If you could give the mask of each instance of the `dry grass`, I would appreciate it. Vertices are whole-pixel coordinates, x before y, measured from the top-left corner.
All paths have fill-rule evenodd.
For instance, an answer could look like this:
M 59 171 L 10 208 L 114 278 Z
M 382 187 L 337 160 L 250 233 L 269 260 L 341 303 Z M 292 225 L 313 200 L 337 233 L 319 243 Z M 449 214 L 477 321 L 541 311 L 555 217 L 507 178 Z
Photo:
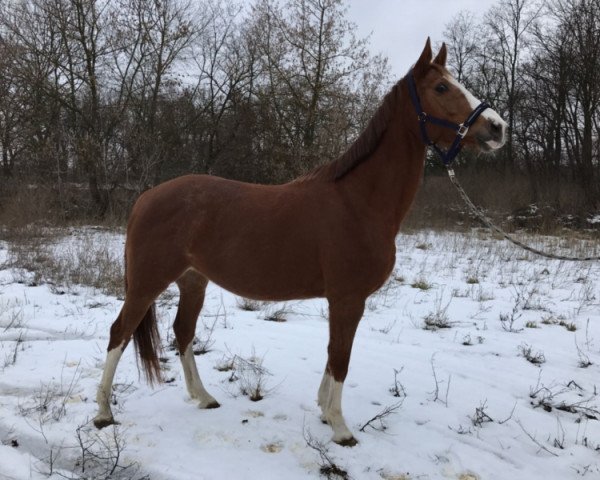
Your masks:
M 46 229 L 29 238 L 14 237 L 8 243 L 7 266 L 13 268 L 16 281 L 33 285 L 48 284 L 54 293 L 61 294 L 73 289 L 77 285 L 91 286 L 108 295 L 123 296 L 123 280 L 124 276 L 122 254 L 116 252 L 104 241 L 97 237 L 97 232 L 89 232 L 69 241 L 65 237 L 69 230 Z
M 518 348 L 520 355 L 524 357 L 527 361 L 534 365 L 539 366 L 547 361 L 546 360 L 544 353 L 540 351 L 534 351 L 531 345 L 523 343 Z
M 83 214 L 90 209 L 83 199 L 81 189 L 68 191 L 53 184 L 24 185 L 16 182 L 4 183 L 0 198 L 0 239 L 5 241 L 9 250 L 5 267 L 13 268 L 16 280 L 31 285 L 48 284 L 58 294 L 68 291 L 76 285 L 90 286 L 110 295 L 123 296 L 123 276 L 122 253 L 117 249 L 111 249 L 103 237 L 97 235 L 99 227 L 74 227 L 80 221 L 88 225 L 92 219 Z M 115 221 L 104 219 L 108 234 L 117 229 Z
M 590 229 L 585 220 L 589 212 L 581 206 L 586 203 L 581 190 L 577 185 L 563 182 L 557 198 L 555 184 L 538 177 L 538 199 L 533 198 L 530 180 L 524 175 L 516 174 L 501 174 L 491 169 L 478 170 L 477 159 L 471 159 L 469 164 L 456 167 L 457 177 L 467 193 L 476 205 L 481 207 L 496 221 L 510 231 L 522 228 L 548 234 L 563 234 L 565 226 L 577 229 Z M 410 213 L 403 224 L 403 229 L 416 230 L 423 228 L 432 228 L 438 230 L 462 230 L 479 225 L 479 221 L 467 212 L 467 208 L 443 170 L 438 173 L 430 173 L 425 176 Z M 519 218 L 518 212 L 525 212 L 533 202 L 540 206 L 534 215 L 525 215 Z M 600 237 L 600 229 L 593 232 L 586 232 L 596 238 Z M 550 206 L 560 205 L 558 211 Z M 509 221 L 510 216 L 514 217 Z
M 262 307 L 262 303 L 255 300 L 242 297 L 237 297 L 236 304 L 239 309 L 244 311 L 248 311 L 252 312 L 260 310 Z
M 0 204 L 0 238 L 11 241 L 20 241 L 42 236 L 49 225 L 58 225 L 63 223 L 61 218 L 51 206 L 54 202 L 51 190 L 43 187 L 28 188 L 26 185 L 18 188 L 8 188 L 10 194 L 3 198 Z
M 482 165 L 480 158 L 461 158 L 463 164 L 456 167 L 457 176 L 468 194 L 478 206 L 509 231 L 523 227 L 540 233 L 563 234 L 563 226 L 579 230 L 588 230 L 585 234 L 600 238 L 600 223 L 593 232 L 589 231 L 592 226 L 585 221 L 589 211 L 581 206 L 586 204 L 580 187 L 563 179 L 558 195 L 555 183 L 538 176 L 538 198 L 533 198 L 530 180 L 526 175 L 500 173 L 493 168 Z M 95 212 L 86 187 L 79 184 L 58 184 L 54 182 L 27 184 L 18 179 L 4 180 L 0 187 L 0 238 L 6 238 L 14 235 L 27 236 L 34 230 L 46 226 L 101 223 L 110 226 L 123 226 L 136 194 L 125 189 L 112 192 L 110 209 L 101 219 Z M 444 230 L 464 230 L 480 224 L 469 212 L 442 169 L 435 172 L 427 172 L 420 187 L 412 209 L 402 226 L 405 231 L 424 228 Z M 537 213 L 523 220 L 507 221 L 508 217 L 527 210 L 534 201 L 539 207 Z
M 88 189 L 85 185 L 74 183 L 58 183 L 52 179 L 24 183 L 22 179 L 12 179 L 0 178 L 0 238 L 5 239 L 12 237 L 33 228 L 48 226 L 56 227 L 60 226 L 77 225 L 101 224 L 107 227 L 121 227 L 125 225 L 128 214 L 137 194 L 126 189 L 112 191 L 110 206 L 104 215 L 99 215 L 90 197 Z
M 428 281 L 423 278 L 417 278 L 411 285 L 411 287 L 417 289 L 426 291 L 431 289 L 433 287 L 432 286 Z

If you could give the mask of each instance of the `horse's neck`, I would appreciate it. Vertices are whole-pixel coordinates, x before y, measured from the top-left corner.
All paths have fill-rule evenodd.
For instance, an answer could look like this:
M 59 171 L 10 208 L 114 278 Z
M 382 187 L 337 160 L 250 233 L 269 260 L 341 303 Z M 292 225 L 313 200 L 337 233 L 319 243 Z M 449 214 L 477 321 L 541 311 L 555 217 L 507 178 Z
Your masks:
M 375 212 L 384 224 L 396 236 L 401 222 L 409 210 L 420 184 L 423 171 L 425 155 L 425 147 L 415 130 L 414 125 L 409 125 L 407 119 L 412 119 L 411 112 L 403 112 L 399 108 L 397 113 L 392 117 L 379 145 L 372 155 L 359 165 L 345 177 L 341 179 L 342 187 L 355 202 L 362 203 Z

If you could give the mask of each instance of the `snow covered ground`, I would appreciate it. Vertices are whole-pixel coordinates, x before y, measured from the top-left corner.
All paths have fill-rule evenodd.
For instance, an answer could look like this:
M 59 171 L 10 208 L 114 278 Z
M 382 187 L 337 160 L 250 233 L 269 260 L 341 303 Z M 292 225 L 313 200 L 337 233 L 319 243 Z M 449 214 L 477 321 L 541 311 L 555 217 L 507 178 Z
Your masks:
M 371 298 L 357 334 L 343 398 L 344 413 L 360 444 L 348 449 L 330 442 L 331 428 L 320 423 L 316 395 L 325 362 L 327 338 L 326 303 L 321 300 L 265 305 L 254 311 L 246 311 L 237 297 L 210 285 L 197 336 L 209 352 L 196 358 L 205 387 L 222 403 L 218 410 L 198 410 L 187 396 L 181 366 L 174 350 L 168 348 L 177 300 L 175 288 L 162 297 L 159 307 L 166 383 L 153 390 L 139 379 L 132 346 L 127 349 L 117 371 L 113 411 L 121 424 L 97 432 L 90 423 L 96 411 L 95 390 L 101 375 L 110 326 L 122 302 L 91 287 L 49 285 L 30 272 L 5 267 L 0 272 L 0 479 L 83 478 L 103 478 L 113 470 L 113 478 L 188 479 L 306 479 L 334 473 L 330 461 L 354 479 L 441 479 L 480 480 L 600 478 L 600 263 L 564 263 L 538 258 L 478 231 L 466 234 L 422 232 L 399 235 L 396 269 L 389 282 Z M 115 233 L 80 228 L 49 248 L 57 257 L 65 252 L 93 253 L 100 246 L 120 258 L 124 237 Z M 598 254 L 598 244 L 550 237 L 529 237 L 536 245 L 561 253 Z M 255 403 L 241 393 L 241 385 L 262 380 L 265 398 Z M 359 431 L 361 427 L 387 407 L 393 412 Z M 0 265 L 10 259 L 8 244 L 0 244 Z M 265 320 L 279 311 L 278 322 Z

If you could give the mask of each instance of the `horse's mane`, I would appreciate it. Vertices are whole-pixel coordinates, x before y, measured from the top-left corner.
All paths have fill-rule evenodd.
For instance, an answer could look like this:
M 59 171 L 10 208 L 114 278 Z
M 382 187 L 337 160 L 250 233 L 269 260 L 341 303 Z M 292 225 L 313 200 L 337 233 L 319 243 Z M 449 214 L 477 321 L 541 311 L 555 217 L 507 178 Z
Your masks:
M 318 167 L 299 179 L 305 179 L 320 178 L 334 181 L 343 177 L 373 153 L 379 144 L 383 135 L 387 128 L 391 117 L 398 100 L 401 80 L 399 80 L 386 95 L 371 119 L 363 131 L 343 154 L 335 160 L 331 162 Z

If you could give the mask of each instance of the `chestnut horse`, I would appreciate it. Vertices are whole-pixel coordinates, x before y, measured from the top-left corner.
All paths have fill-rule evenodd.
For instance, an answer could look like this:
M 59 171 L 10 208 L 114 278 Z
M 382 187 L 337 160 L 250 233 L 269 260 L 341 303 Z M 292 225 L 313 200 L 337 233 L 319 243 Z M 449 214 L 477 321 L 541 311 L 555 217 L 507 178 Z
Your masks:
M 411 73 L 412 89 L 421 103 L 412 101 L 407 76 L 390 90 L 364 131 L 341 157 L 287 184 L 272 186 L 248 184 L 205 175 L 189 175 L 171 180 L 143 193 L 135 204 L 128 223 L 126 245 L 126 294 L 124 304 L 110 331 L 107 359 L 97 395 L 99 411 L 93 422 L 99 429 L 114 422 L 109 403 L 117 363 L 132 335 L 148 381 L 160 380 L 160 367 L 157 352 L 160 346 L 154 312 L 154 300 L 174 281 L 180 289 L 179 307 L 173 325 L 189 395 L 203 408 L 219 408 L 217 401 L 203 388 L 191 347 L 209 280 L 237 295 L 253 299 L 277 301 L 325 297 L 329 306 L 329 334 L 328 359 L 318 393 L 318 403 L 322 411 L 322 420 L 331 426 L 335 443 L 350 446 L 357 443 L 342 417 L 341 399 L 354 337 L 367 297 L 382 286 L 395 265 L 395 238 L 413 200 L 423 172 L 426 147 L 421 134 L 439 145 L 452 145 L 457 132 L 445 127 L 461 123 L 479 104 L 445 69 L 446 49 L 444 44 L 434 60 L 429 40 Z M 503 145 L 506 123 L 489 108 L 477 117 L 468 131 L 461 125 L 461 143 L 487 152 Z M 425 111 L 429 119 L 444 119 L 446 125 L 434 122 L 421 128 Z

